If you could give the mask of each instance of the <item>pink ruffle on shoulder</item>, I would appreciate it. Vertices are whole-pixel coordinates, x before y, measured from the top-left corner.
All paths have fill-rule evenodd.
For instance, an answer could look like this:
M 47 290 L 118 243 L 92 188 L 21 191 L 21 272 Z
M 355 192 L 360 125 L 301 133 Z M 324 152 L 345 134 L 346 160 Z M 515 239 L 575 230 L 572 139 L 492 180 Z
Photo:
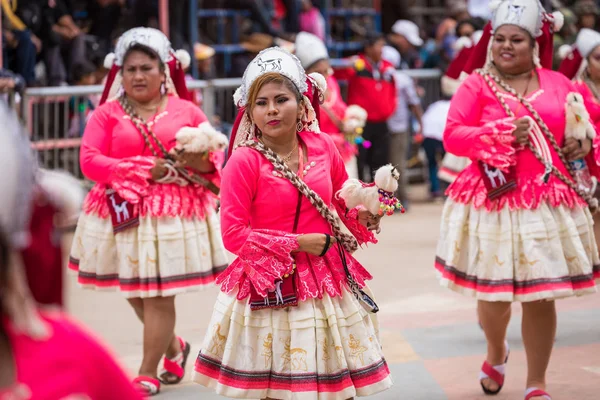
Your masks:
M 253 230 L 244 244 L 237 259 L 218 277 L 216 282 L 221 285 L 221 290 L 226 293 L 230 293 L 238 288 L 237 299 L 242 300 L 250 296 L 252 285 L 261 296 L 266 296 L 268 291 L 274 289 L 274 282 L 290 271 L 295 261 L 298 287 L 298 299 L 303 302 L 310 298 L 322 298 L 325 293 L 332 297 L 341 295 L 347 280 L 344 269 L 336 247 L 332 247 L 324 257 L 313 256 L 306 253 L 297 253 L 294 260 L 291 253 L 298 249 L 297 235 L 281 231 L 265 230 Z M 364 286 L 366 280 L 373 278 L 358 262 L 351 257 L 347 257 L 347 264 L 350 272 L 359 285 Z

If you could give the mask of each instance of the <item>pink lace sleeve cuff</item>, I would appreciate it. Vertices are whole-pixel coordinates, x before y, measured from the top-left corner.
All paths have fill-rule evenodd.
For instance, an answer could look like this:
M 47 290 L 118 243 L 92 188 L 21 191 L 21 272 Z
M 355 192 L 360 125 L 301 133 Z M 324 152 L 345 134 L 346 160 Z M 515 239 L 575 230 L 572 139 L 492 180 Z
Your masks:
M 253 230 L 240 250 L 238 260 L 242 263 L 243 271 L 259 295 L 266 296 L 268 291 L 275 287 L 274 282 L 285 274 L 290 272 L 295 261 L 291 253 L 299 248 L 298 239 L 299 235 L 275 230 Z M 229 291 L 231 288 L 222 287 L 225 291 Z
M 374 234 L 359 222 L 358 218 L 359 208 L 355 208 L 348 211 L 345 204 L 342 199 L 335 199 L 334 204 L 337 212 L 340 219 L 348 229 L 353 236 L 355 237 L 360 245 L 367 243 L 376 243 L 378 242 Z
M 506 171 L 511 166 L 515 165 L 516 161 L 515 154 L 515 149 L 513 145 L 515 138 L 512 134 L 516 127 L 512 122 L 512 118 L 507 118 L 487 123 L 481 128 L 481 132 L 472 145 L 472 158 L 480 160 L 493 167 Z
M 141 198 L 146 195 L 150 184 L 149 179 L 151 179 L 150 171 L 154 165 L 154 157 L 137 156 L 120 160 L 113 168 L 110 175 L 110 186 L 124 199 L 133 204 L 139 203 Z

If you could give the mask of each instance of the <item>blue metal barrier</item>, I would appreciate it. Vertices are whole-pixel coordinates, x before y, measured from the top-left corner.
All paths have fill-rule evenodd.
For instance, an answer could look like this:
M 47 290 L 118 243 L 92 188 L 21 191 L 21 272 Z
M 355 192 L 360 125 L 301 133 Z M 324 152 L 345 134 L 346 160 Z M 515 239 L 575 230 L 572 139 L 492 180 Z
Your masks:
M 376 31 L 381 32 L 381 17 L 380 12 L 372 8 L 355 8 L 351 9 L 335 8 L 324 8 L 323 13 L 325 21 L 326 31 L 326 35 L 329 39 L 327 44 L 331 57 L 341 57 L 343 52 L 356 51 L 362 50 L 363 46 L 362 42 L 350 41 L 351 37 L 350 22 L 352 18 L 363 17 L 373 17 Z M 343 41 L 334 41 L 331 37 L 331 18 L 343 18 L 344 24 Z M 334 3 L 340 8 L 340 1 Z
M 217 44 L 212 46 L 216 53 L 223 56 L 224 68 L 226 75 L 231 70 L 232 64 L 232 55 L 246 52 L 239 44 L 240 40 L 238 19 L 245 18 L 250 16 L 250 12 L 246 10 L 216 9 L 198 9 L 198 0 L 190 0 L 189 6 L 190 24 L 190 39 L 193 44 L 201 41 L 198 26 L 198 19 L 204 19 L 213 18 L 217 19 Z M 231 44 L 225 44 L 224 41 L 226 34 L 226 20 L 233 20 L 229 31 L 231 34 Z M 194 56 L 192 58 L 192 67 L 191 74 L 196 80 L 198 77 L 198 63 Z
M 243 10 L 217 9 L 198 9 L 198 0 L 189 0 L 190 39 L 193 44 L 201 41 L 198 25 L 198 19 L 217 18 L 217 44 L 212 46 L 217 54 L 223 57 L 223 68 L 226 74 L 231 70 L 233 55 L 246 52 L 239 44 L 240 40 L 239 33 L 239 19 L 250 17 L 250 12 Z M 322 10 L 325 21 L 326 29 L 327 45 L 331 58 L 342 57 L 349 52 L 358 52 L 362 50 L 363 43 L 358 41 L 351 41 L 351 32 L 349 27 L 351 19 L 365 16 L 374 18 L 376 31 L 381 31 L 381 14 L 373 8 L 359 8 L 347 9 L 341 8 L 341 0 L 333 0 L 333 7 L 324 6 Z M 345 27 L 342 41 L 335 41 L 331 39 L 331 18 L 343 18 Z M 191 73 L 194 78 L 198 79 L 198 62 L 193 56 Z M 231 44 L 224 43 L 225 33 L 231 33 Z M 230 29 L 226 32 L 226 20 L 233 20 Z

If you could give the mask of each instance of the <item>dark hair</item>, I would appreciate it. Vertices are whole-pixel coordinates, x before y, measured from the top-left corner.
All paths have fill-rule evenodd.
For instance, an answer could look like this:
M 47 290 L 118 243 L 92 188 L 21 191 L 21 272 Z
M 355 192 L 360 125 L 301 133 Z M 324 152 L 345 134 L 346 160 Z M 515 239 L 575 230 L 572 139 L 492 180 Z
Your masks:
M 83 61 L 78 63 L 73 66 L 72 76 L 73 82 L 77 83 L 86 76 L 90 75 L 96 72 L 96 68 L 95 65 L 88 61 Z
M 455 30 L 457 37 L 462 27 L 466 25 L 470 25 L 473 27 L 474 31 L 478 29 L 477 28 L 475 22 L 471 19 L 463 19 L 457 23 Z
M 487 24 L 487 20 L 481 17 L 474 17 L 470 19 L 472 20 L 471 21 L 476 30 L 483 30 L 486 24 Z
M 369 31 L 365 36 L 363 44 L 364 49 L 365 49 L 372 46 L 377 42 L 380 40 L 384 39 L 384 35 L 382 33 L 373 31 Z
M 161 59 L 158 53 L 153 49 L 145 45 L 137 43 L 134 43 L 128 48 L 123 57 L 123 65 L 128 58 L 133 52 L 140 52 L 146 55 L 153 60 L 157 60 L 159 64 L 159 68 L 163 73 L 166 67 L 164 63 Z

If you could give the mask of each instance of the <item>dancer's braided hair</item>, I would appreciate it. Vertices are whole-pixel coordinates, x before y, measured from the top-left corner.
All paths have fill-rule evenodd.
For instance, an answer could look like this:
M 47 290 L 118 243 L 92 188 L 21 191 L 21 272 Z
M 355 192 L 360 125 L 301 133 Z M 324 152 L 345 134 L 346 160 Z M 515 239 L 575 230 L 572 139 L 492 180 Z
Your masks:
M 239 144 L 240 147 L 249 147 L 254 149 L 261 153 L 267 160 L 271 162 L 275 169 L 287 179 L 302 193 L 327 221 L 330 225 L 334 236 L 344 247 L 347 251 L 352 253 L 358 249 L 358 242 L 353 236 L 343 232 L 342 231 L 336 217 L 321 197 L 315 192 L 307 186 L 305 182 L 300 179 L 297 174 L 292 171 L 273 150 L 266 147 L 260 142 L 252 140 L 248 140 Z

